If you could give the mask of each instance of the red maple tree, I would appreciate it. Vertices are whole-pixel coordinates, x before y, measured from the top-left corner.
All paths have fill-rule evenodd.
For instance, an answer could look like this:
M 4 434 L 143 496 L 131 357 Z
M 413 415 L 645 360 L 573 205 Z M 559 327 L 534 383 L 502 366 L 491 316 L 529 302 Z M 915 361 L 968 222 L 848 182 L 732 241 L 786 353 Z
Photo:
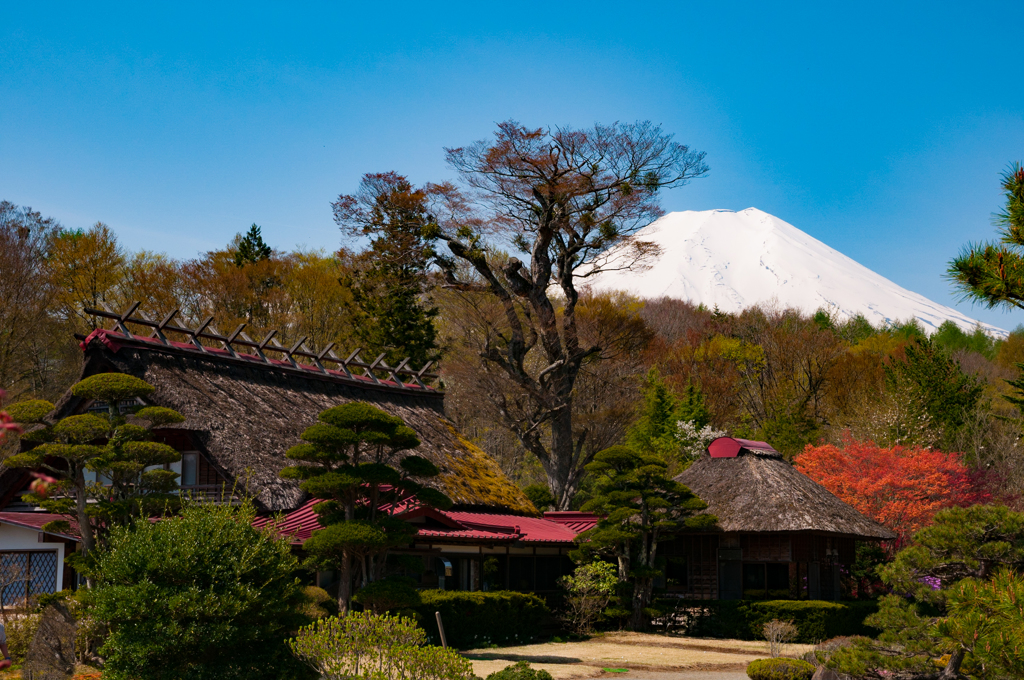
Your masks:
M 809 445 L 793 460 L 798 469 L 860 512 L 886 526 L 898 535 L 892 550 L 897 550 L 908 543 L 914 532 L 930 524 L 936 512 L 945 508 L 957 506 L 964 507 L 990 501 L 991 497 L 982 478 L 964 465 L 959 453 L 949 453 L 921 447 L 882 447 L 870 441 L 860 442 L 847 435 L 841 446 L 826 444 L 815 446 Z

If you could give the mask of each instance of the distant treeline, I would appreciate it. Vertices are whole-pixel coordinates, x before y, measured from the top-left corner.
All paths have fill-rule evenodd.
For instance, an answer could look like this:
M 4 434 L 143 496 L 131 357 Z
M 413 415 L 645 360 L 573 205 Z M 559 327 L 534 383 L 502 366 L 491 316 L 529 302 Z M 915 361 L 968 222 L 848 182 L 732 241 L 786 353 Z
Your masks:
M 699 395 L 714 427 L 741 436 L 764 439 L 791 457 L 809 443 L 840 442 L 845 433 L 884 445 L 911 444 L 964 452 L 967 463 L 999 474 L 1008 490 L 1021 490 L 1020 411 L 1005 399 L 1024 359 L 1024 330 L 996 340 L 978 329 L 968 333 L 947 321 L 929 338 L 915 321 L 875 328 L 862 317 L 838 319 L 821 310 L 811 317 L 792 310 L 755 307 L 733 315 L 671 299 L 641 301 L 627 295 L 582 295 L 576 311 L 581 342 L 600 349 L 584 362 L 571 405 L 584 449 L 595 451 L 621 442 L 641 403 L 641 387 L 652 366 L 676 395 Z M 500 418 L 500 408 L 513 409 L 523 396 L 510 378 L 486 369 L 479 355 L 504 322 L 503 310 L 486 296 L 441 285 L 444 281 L 424 264 L 398 273 L 381 270 L 389 260 L 380 243 L 362 252 L 278 251 L 264 242 L 255 224 L 221 248 L 185 261 L 146 251 L 130 252 L 119 244 L 115 233 L 101 222 L 87 229 L 69 229 L 28 209 L 0 203 L 0 385 L 12 400 L 27 397 L 55 399 L 77 378 L 82 356 L 73 336 L 86 334 L 103 322 L 83 311 L 104 304 L 120 311 L 138 299 L 147 315 L 157 318 L 176 308 L 191 323 L 212 315 L 219 330 L 229 332 L 242 322 L 253 337 L 276 328 L 284 345 L 304 336 L 313 350 L 335 341 L 341 349 L 363 347 L 367 354 L 388 353 L 390 361 L 414 355 L 418 362 L 441 357 L 450 417 L 498 459 L 505 471 L 525 484 L 544 481 L 538 464 Z M 405 276 L 412 302 L 394 299 L 382 280 Z M 409 322 L 395 330 L 395 318 Z

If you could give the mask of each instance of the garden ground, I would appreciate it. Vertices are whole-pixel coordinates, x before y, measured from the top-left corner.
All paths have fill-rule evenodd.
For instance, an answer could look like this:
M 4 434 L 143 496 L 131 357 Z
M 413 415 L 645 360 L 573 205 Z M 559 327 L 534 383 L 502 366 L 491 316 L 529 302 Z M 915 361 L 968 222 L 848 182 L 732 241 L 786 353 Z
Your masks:
M 494 649 L 479 649 L 462 652 L 473 661 L 476 675 L 483 677 L 516 661 L 525 660 L 535 668 L 547 670 L 557 680 L 618 677 L 624 680 L 693 680 L 704 677 L 717 680 L 729 680 L 746 677 L 744 670 L 750 661 L 768 656 L 765 642 L 695 638 L 626 632 L 614 632 L 596 636 L 583 642 L 549 643 Z M 812 645 L 785 645 L 785 656 L 799 656 L 812 649 Z

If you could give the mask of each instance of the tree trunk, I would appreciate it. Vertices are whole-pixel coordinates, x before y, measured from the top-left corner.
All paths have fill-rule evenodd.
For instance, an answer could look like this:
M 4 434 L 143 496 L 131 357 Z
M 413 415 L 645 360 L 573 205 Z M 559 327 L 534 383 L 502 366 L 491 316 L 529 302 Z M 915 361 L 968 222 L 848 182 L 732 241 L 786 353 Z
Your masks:
M 339 614 L 343 615 L 348 613 L 351 596 L 351 583 L 352 579 L 351 560 L 347 550 L 343 550 L 341 564 L 341 571 L 338 600 Z
M 574 440 L 572 426 L 571 401 L 568 401 L 565 405 L 551 420 L 551 451 L 547 460 L 542 460 L 550 488 L 555 499 L 555 508 L 560 511 L 568 510 L 576 489 L 574 470 Z
M 84 472 L 80 467 L 76 472 L 75 478 L 76 496 L 76 510 L 79 532 L 82 539 L 81 548 L 81 553 L 83 557 L 87 556 L 95 547 L 95 541 L 90 520 L 85 511 L 87 506 L 84 476 Z M 86 577 L 86 586 L 91 589 L 93 586 L 93 579 L 90 577 Z
M 952 653 L 947 664 L 939 676 L 939 680 L 955 680 L 961 678 L 960 667 L 963 661 L 965 654 L 965 650 L 961 647 Z

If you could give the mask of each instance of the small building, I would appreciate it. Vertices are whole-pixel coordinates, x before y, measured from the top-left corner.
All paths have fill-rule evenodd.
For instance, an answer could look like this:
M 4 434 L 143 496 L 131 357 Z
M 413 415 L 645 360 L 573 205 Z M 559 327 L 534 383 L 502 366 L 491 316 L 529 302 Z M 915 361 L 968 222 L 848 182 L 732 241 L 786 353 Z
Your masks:
M 722 437 L 712 442 L 704 454 L 676 478 L 709 505 L 706 511 L 719 519 L 716 531 L 681 536 L 659 549 L 666 558 L 666 589 L 675 595 L 693 599 L 765 599 L 786 598 L 838 600 L 841 570 L 854 563 L 856 541 L 886 541 L 896 537 L 889 529 L 869 519 L 792 466 L 780 453 L 764 442 Z

